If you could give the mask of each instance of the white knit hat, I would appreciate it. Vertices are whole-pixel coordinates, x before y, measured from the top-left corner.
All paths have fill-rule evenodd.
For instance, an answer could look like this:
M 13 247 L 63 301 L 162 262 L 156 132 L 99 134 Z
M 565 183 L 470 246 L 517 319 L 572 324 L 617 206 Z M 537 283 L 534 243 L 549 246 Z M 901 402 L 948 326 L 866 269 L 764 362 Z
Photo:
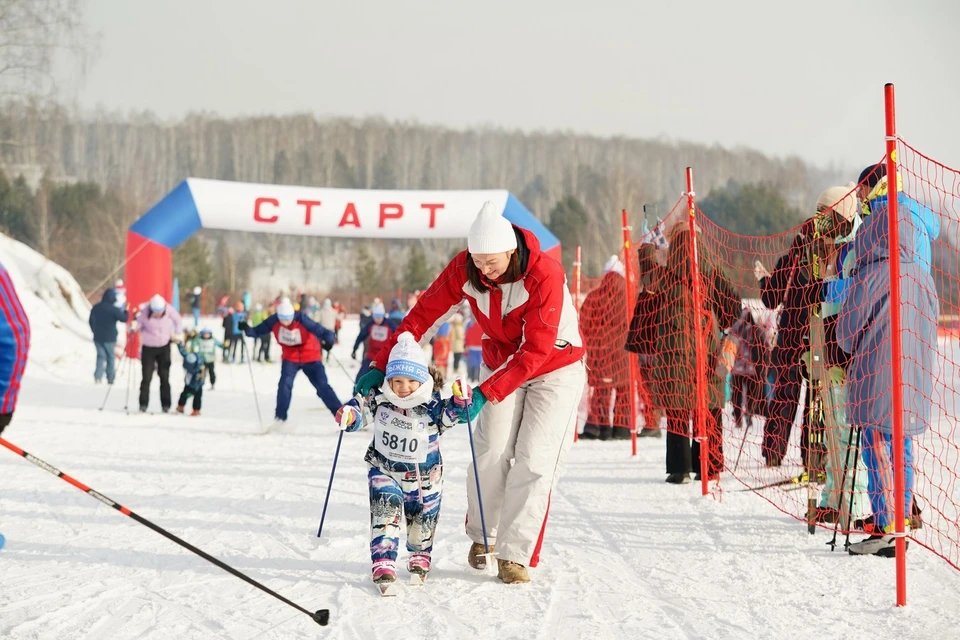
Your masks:
M 834 210 L 848 222 L 853 221 L 858 209 L 856 197 L 854 191 L 855 185 L 831 187 L 823 191 L 818 198 L 817 207 L 830 208 Z
M 293 305 L 288 299 L 284 299 L 277 307 L 277 315 L 280 320 L 293 320 L 295 313 Z
M 622 276 L 624 275 L 624 266 L 620 259 L 617 255 L 611 255 L 604 267 L 604 274 L 612 271 Z
M 425 384 L 430 376 L 425 352 L 416 341 L 410 332 L 404 332 L 399 335 L 397 342 L 390 352 L 385 374 L 387 380 L 399 376 L 407 377 Z
M 373 305 L 371 312 L 373 317 L 378 317 L 383 318 L 386 314 L 384 306 L 381 302 L 378 302 Z
M 505 252 L 517 248 L 517 241 L 512 224 L 502 216 L 502 211 L 492 202 L 486 201 L 469 229 L 468 240 L 468 249 L 471 254 L 493 254 Z
M 167 304 L 163 296 L 156 294 L 150 299 L 149 307 L 152 312 L 158 313 L 166 309 Z

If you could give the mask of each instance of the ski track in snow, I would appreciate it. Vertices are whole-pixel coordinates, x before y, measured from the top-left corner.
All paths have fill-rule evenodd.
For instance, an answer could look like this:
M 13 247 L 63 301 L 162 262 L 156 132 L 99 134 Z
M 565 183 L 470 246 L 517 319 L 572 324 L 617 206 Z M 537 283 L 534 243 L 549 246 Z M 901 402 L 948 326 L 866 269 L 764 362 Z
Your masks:
M 188 638 L 274 639 L 379 637 L 504 639 L 599 638 L 838 638 L 856 635 L 950 637 L 960 626 L 960 576 L 932 554 L 913 548 L 909 554 L 909 607 L 894 608 L 894 562 L 828 552 L 825 531 L 809 537 L 804 524 L 784 516 L 756 495 L 726 491 L 721 502 L 699 496 L 699 484 L 676 486 L 663 484 L 664 440 L 641 440 L 638 458 L 630 458 L 628 442 L 582 442 L 573 446 L 553 501 L 543 554 L 529 585 L 506 585 L 466 565 L 469 541 L 463 532 L 469 450 L 465 427 L 459 426 L 444 436 L 445 489 L 431 575 L 422 590 L 406 586 L 405 553 L 400 556 L 398 597 L 381 598 L 370 579 L 365 451 L 370 431 L 345 435 L 322 540 L 315 537 L 338 431 L 304 376 L 297 378 L 288 427 L 260 437 L 247 365 L 218 365 L 218 389 L 205 393 L 202 417 L 126 414 L 124 405 L 136 406 L 136 388 L 126 399 L 126 371 L 122 366 L 105 410 L 98 412 L 106 387 L 92 385 L 93 348 L 72 334 L 62 339 L 64 353 L 57 363 L 40 358 L 28 366 L 20 406 L 6 437 L 26 450 L 310 610 L 331 608 L 331 625 L 323 630 L 306 617 L 8 452 L 0 451 L 0 530 L 8 539 L 0 555 L 0 637 L 13 639 Z M 254 364 L 255 383 L 265 422 L 272 417 L 279 366 Z M 348 322 L 335 353 L 353 377 L 358 364 L 348 357 L 357 325 Z M 342 400 L 349 397 L 352 383 L 333 361 L 326 370 Z M 173 399 L 182 388 L 181 358 L 174 354 Z M 151 408 L 158 406 L 158 383 L 153 381 Z

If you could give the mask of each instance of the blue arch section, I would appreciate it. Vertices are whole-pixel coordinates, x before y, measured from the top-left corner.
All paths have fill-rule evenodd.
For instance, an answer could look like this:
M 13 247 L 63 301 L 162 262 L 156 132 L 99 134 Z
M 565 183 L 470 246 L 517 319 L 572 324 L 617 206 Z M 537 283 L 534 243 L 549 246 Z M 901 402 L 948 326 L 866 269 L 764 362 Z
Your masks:
M 527 229 L 534 233 L 540 242 L 542 251 L 548 251 L 560 244 L 559 239 L 541 222 L 518 200 L 512 194 L 508 193 L 508 195 L 503 215 L 507 220 L 516 225 Z
M 185 180 L 131 225 L 130 230 L 150 240 L 171 249 L 176 248 L 202 227 L 201 219 L 187 181 Z

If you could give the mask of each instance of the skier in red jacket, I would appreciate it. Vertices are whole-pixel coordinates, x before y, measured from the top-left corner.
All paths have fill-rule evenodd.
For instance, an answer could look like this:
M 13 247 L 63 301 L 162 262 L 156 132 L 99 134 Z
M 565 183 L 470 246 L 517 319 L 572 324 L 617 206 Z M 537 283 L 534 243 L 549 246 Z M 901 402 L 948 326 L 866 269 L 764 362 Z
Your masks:
M 239 323 L 239 327 L 248 337 L 257 337 L 272 333 L 282 348 L 281 375 L 278 386 L 275 418 L 279 423 L 287 420 L 294 379 L 299 371 L 303 371 L 328 409 L 335 415 L 342 404 L 328 382 L 322 360 L 322 348 L 332 347 L 335 341 L 335 333 L 313 321 L 302 311 L 295 311 L 289 300 L 284 300 L 277 306 L 277 312 L 255 327 L 251 327 L 245 322 Z

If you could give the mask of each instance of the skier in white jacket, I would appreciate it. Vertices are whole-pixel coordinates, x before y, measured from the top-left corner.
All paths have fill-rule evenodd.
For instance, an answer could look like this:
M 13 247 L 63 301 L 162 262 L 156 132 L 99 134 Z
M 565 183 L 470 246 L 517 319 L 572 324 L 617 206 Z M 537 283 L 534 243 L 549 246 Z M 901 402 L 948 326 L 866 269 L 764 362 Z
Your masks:
M 398 333 L 409 331 L 424 346 L 433 336 L 441 324 L 458 311 L 465 298 L 484 333 L 481 384 L 473 390 L 470 418 L 477 418 L 475 441 L 478 471 L 489 541 L 495 548 L 500 579 L 506 583 L 529 582 L 527 567 L 536 567 L 545 528 L 551 492 L 557 481 L 570 443 L 585 382 L 583 339 L 561 264 L 541 251 L 533 233 L 513 226 L 491 202 L 484 205 L 469 231 L 468 249 L 457 255 L 424 293 L 399 326 Z M 468 506 L 466 532 L 473 541 L 467 559 L 474 568 L 484 568 L 486 561 L 475 476 L 471 465 L 467 474 Z M 373 362 L 370 371 L 358 381 L 357 391 L 365 395 L 383 383 L 385 362 Z

